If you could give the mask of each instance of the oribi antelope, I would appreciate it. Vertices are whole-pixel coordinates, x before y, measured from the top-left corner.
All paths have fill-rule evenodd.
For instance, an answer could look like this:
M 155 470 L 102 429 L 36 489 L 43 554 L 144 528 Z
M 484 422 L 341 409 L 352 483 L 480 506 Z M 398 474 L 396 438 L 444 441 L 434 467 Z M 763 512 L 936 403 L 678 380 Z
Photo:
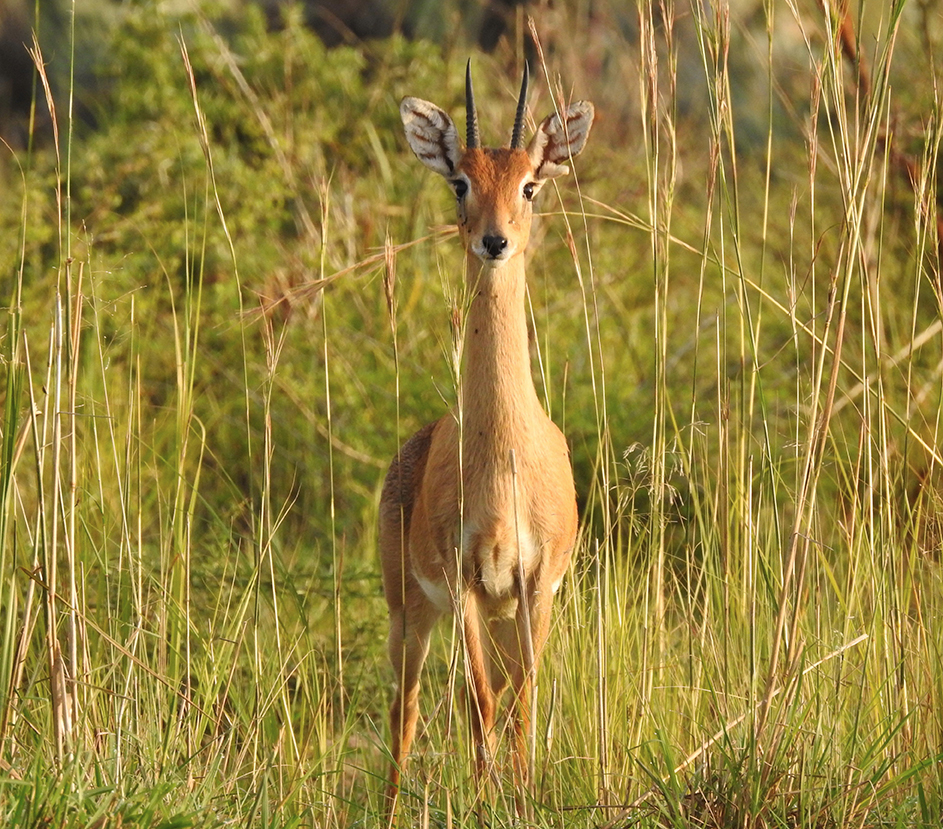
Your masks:
M 455 409 L 419 430 L 399 449 L 385 480 L 380 503 L 379 540 L 385 594 L 389 609 L 389 654 L 397 684 L 391 711 L 392 755 L 389 796 L 394 809 L 400 777 L 417 729 L 420 677 L 434 623 L 441 615 L 455 613 L 461 624 L 477 775 L 489 774 L 494 755 L 496 703 L 504 689 L 510 684 L 514 771 L 519 783 L 529 786 L 528 736 L 532 683 L 549 628 L 553 597 L 569 564 L 577 532 L 577 508 L 569 452 L 563 434 L 544 412 L 532 379 L 525 308 L 525 258 L 535 197 L 546 182 L 569 172 L 566 162 L 582 150 L 594 120 L 593 104 L 581 101 L 545 118 L 526 148 L 523 141 L 528 75 L 526 66 L 509 147 L 482 147 L 469 67 L 466 72 L 466 141 L 463 149 L 456 126 L 445 111 L 424 100 L 407 96 L 399 106 L 408 143 L 421 162 L 444 177 L 454 192 L 471 300 L 467 313 L 459 401 Z

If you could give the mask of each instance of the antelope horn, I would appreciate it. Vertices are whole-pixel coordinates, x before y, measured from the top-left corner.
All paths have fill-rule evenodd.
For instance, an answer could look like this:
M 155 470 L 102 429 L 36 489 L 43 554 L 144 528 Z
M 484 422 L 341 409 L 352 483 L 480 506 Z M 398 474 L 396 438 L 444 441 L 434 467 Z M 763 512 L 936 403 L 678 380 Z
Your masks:
M 470 58 L 466 67 L 466 118 L 467 128 L 466 149 L 478 148 L 480 144 L 477 114 L 474 99 L 470 68 Z
M 510 146 L 511 150 L 523 148 L 523 135 L 524 119 L 526 108 L 526 101 L 529 78 L 529 71 L 527 62 L 525 60 L 523 76 Z

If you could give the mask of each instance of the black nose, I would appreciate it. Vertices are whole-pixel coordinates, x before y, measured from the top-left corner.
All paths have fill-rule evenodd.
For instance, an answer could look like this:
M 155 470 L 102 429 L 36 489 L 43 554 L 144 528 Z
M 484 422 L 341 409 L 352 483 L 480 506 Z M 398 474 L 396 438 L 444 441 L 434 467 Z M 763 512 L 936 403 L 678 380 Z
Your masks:
M 482 237 L 482 245 L 491 258 L 498 258 L 501 254 L 507 248 L 508 240 L 502 236 L 490 235 Z

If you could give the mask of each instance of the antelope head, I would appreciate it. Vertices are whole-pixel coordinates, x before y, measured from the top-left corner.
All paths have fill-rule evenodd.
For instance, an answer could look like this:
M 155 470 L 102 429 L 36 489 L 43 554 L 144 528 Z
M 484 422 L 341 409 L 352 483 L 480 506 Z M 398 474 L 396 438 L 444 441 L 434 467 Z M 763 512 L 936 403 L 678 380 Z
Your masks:
M 455 194 L 459 228 L 464 248 L 487 268 L 498 268 L 523 253 L 529 238 L 534 200 L 542 186 L 551 179 L 569 173 L 567 161 L 583 149 L 594 119 L 594 106 L 585 100 L 573 103 L 560 113 L 555 112 L 542 121 L 526 148 L 522 145 L 529 75 L 526 63 L 509 147 L 489 148 L 481 146 L 469 61 L 466 71 L 466 142 L 462 148 L 456 127 L 447 113 L 430 102 L 414 97 L 403 98 L 400 109 L 408 143 L 421 162 L 446 179 Z

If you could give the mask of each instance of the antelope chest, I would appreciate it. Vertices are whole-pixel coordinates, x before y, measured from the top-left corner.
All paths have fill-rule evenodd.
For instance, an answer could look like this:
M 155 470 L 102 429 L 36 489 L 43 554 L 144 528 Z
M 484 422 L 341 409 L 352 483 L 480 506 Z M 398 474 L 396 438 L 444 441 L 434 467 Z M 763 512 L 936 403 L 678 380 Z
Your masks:
M 561 433 L 540 411 L 527 428 L 507 435 L 497 445 L 492 437 L 500 431 L 492 424 L 479 427 L 467 419 L 468 434 L 460 464 L 454 448 L 459 442 L 452 419 L 443 419 L 435 437 L 417 521 L 415 517 L 410 540 L 411 569 L 425 596 L 442 613 L 454 611 L 463 591 L 473 590 L 484 615 L 494 619 L 512 617 L 517 610 L 520 571 L 529 587 L 545 565 L 552 568 L 545 586 L 555 591 L 564 568 L 552 560 L 556 551 L 568 559 L 569 539 L 574 530 L 575 497 L 566 446 Z M 509 459 L 510 446 L 517 448 L 516 470 Z M 474 440 L 480 434 L 491 435 L 492 440 Z
M 454 565 L 445 567 L 452 575 L 449 579 L 434 578 L 419 572 L 415 574 L 424 594 L 440 611 L 447 612 L 453 608 L 460 589 L 475 589 L 483 611 L 488 618 L 510 618 L 516 613 L 519 592 L 517 587 L 518 567 L 522 567 L 526 579 L 535 569 L 539 561 L 540 547 L 530 528 L 521 522 L 496 521 L 484 525 L 468 521 L 456 536 L 456 545 L 453 549 Z
M 482 597 L 491 608 L 491 615 L 499 616 L 510 615 L 514 612 L 519 591 L 517 585 L 518 574 L 522 567 L 525 579 L 535 570 L 540 554 L 539 546 L 529 526 L 519 521 L 496 521 L 490 524 L 479 525 L 472 522 L 464 527 L 462 543 L 462 571 L 465 584 L 479 589 Z

